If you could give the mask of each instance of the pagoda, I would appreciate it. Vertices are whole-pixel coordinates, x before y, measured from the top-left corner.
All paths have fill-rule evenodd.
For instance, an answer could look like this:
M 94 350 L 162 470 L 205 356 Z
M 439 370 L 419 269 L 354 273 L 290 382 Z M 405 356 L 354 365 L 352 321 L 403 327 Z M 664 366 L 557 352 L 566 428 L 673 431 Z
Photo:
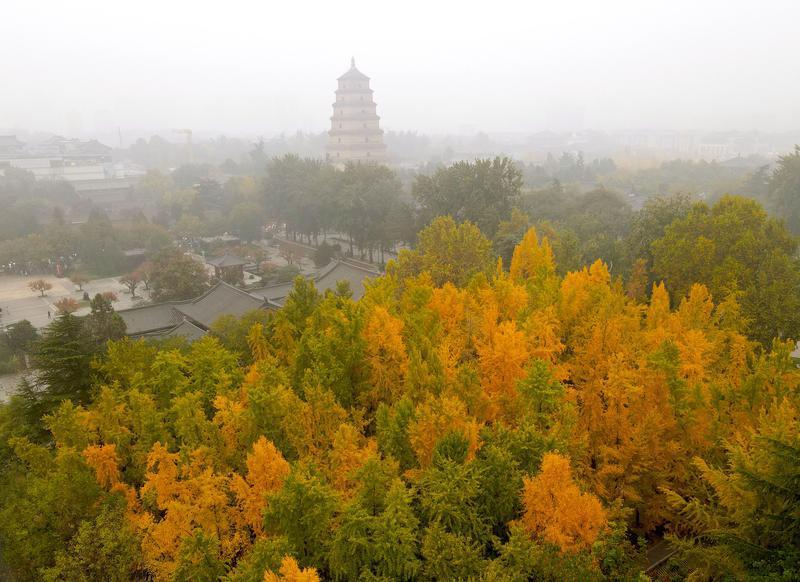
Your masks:
M 349 162 L 381 164 L 386 163 L 386 147 L 382 140 L 383 132 L 379 126 L 379 117 L 376 113 L 376 104 L 373 99 L 373 93 L 369 85 L 370 79 L 356 68 L 353 57 L 350 69 L 338 78 L 338 87 L 335 93 L 337 99 L 333 104 L 333 112 L 327 150 L 327 161 L 340 167 Z

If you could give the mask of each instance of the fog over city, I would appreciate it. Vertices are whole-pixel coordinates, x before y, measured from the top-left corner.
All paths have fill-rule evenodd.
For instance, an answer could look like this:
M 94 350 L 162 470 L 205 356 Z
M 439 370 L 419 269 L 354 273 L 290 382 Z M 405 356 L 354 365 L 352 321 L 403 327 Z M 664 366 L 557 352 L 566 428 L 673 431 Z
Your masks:
M 702 1 L 424 2 L 415 0 L 389 5 L 373 2 L 253 2 L 141 1 L 121 12 L 117 3 L 97 0 L 29 2 L 4 1 L 0 23 L 0 49 L 3 55 L 3 88 L 0 92 L 0 127 L 8 133 L 30 130 L 85 136 L 186 127 L 243 136 L 300 131 L 320 133 L 328 128 L 335 81 L 354 55 L 359 69 L 371 78 L 382 126 L 389 130 L 450 133 L 651 129 L 716 131 L 727 130 L 790 131 L 799 127 L 800 79 L 796 65 L 796 38 L 800 4 L 791 0 L 743 1 Z

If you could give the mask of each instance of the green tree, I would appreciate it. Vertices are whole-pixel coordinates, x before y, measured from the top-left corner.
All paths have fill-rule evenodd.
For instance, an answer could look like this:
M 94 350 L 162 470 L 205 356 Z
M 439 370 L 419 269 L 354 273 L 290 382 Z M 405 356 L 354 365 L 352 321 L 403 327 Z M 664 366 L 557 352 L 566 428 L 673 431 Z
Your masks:
M 332 520 L 338 504 L 336 493 L 317 476 L 295 470 L 287 478 L 281 490 L 269 497 L 267 508 L 264 515 L 266 530 L 286 537 L 289 544 L 302 566 L 322 567 L 326 562 L 326 553 L 332 534 Z
M 28 320 L 24 319 L 8 326 L 5 331 L 4 338 L 6 344 L 11 351 L 17 353 L 28 353 L 31 349 L 39 336 L 36 330 Z
M 420 204 L 423 219 L 426 223 L 438 216 L 450 215 L 457 222 L 469 221 L 475 224 L 488 236 L 493 237 L 501 220 L 507 218 L 520 195 L 523 183 L 521 172 L 517 169 L 511 159 L 497 157 L 493 159 L 481 159 L 474 162 L 459 162 L 446 168 L 440 168 L 432 176 L 418 175 L 414 183 L 412 193 Z
M 414 276 L 424 271 L 430 274 L 435 285 L 442 285 L 447 282 L 464 287 L 474 275 L 481 273 L 488 274 L 493 266 L 492 244 L 473 223 L 467 222 L 457 225 L 451 216 L 443 216 L 435 219 L 429 226 L 419 233 L 418 244 L 413 251 L 401 250 L 397 265 L 398 273 L 403 277 Z
M 421 565 L 417 555 L 418 548 L 417 533 L 418 521 L 411 508 L 411 496 L 402 483 L 397 479 L 386 493 L 385 509 L 374 515 L 359 502 L 353 503 L 342 513 L 340 526 L 336 529 L 329 554 L 331 572 L 338 578 L 352 580 L 360 577 L 396 580 L 412 580 L 419 571 Z
M 602 187 L 588 192 L 574 201 L 564 222 L 571 230 L 575 232 L 580 243 L 583 263 L 588 266 L 598 259 L 602 260 L 615 271 L 626 272 L 628 265 L 624 242 L 630 225 L 631 210 L 628 204 L 615 192 Z
M 712 207 L 698 202 L 685 218 L 675 221 L 667 228 L 663 237 L 653 242 L 653 271 L 656 277 L 664 280 L 673 298 L 677 300 L 685 296 L 695 282 L 706 285 L 718 303 L 732 294 L 738 298 L 744 315 L 749 321 L 748 335 L 768 346 L 774 338 L 800 338 L 800 272 L 796 255 L 798 244 L 782 223 L 769 217 L 757 202 L 739 197 L 725 196 Z
M 786 222 L 787 227 L 795 234 L 800 234 L 800 145 L 796 145 L 794 152 L 780 157 L 776 167 L 768 183 L 767 199 L 774 213 Z
M 319 160 L 304 158 L 294 155 L 287 155 L 281 158 L 275 158 L 267 166 L 267 175 L 264 180 L 263 188 L 265 209 L 271 218 L 282 220 L 285 224 L 287 236 L 303 235 L 309 241 L 323 229 L 332 226 L 334 217 L 330 207 L 326 206 L 327 201 L 331 199 L 330 192 L 335 182 L 335 170 Z
M 125 336 L 126 327 L 124 321 L 114 310 L 110 299 L 102 294 L 96 294 L 90 303 L 91 310 L 89 315 L 84 319 L 84 329 L 93 343 L 102 348 L 107 341 L 120 339 Z
M 244 201 L 234 206 L 230 212 L 230 228 L 232 232 L 238 233 L 241 239 L 247 242 L 263 238 L 264 213 L 260 205 L 253 202 Z
M 660 196 L 648 199 L 641 210 L 634 213 L 626 240 L 629 263 L 633 264 L 636 259 L 644 259 L 648 271 L 652 269 L 653 261 L 652 246 L 653 242 L 663 237 L 667 227 L 675 221 L 684 218 L 689 212 L 692 206 L 691 196 L 683 194 L 676 194 L 668 197 Z M 649 289 L 653 282 L 652 277 L 648 282 L 647 288 Z
M 55 556 L 55 565 L 42 571 L 42 579 L 48 582 L 92 582 L 96 580 L 107 580 L 111 582 L 124 582 L 142 575 L 142 569 L 140 542 L 125 516 L 125 502 L 121 496 L 114 495 L 105 499 L 97 516 L 93 519 L 86 519 L 81 522 L 77 532 L 70 540 L 66 548 L 59 550 Z
M 149 279 L 151 290 L 151 296 L 154 301 L 165 301 L 187 299 L 196 297 L 203 293 L 208 287 L 208 276 L 204 266 L 182 252 L 178 249 L 172 248 L 163 250 L 154 258 Z
M 71 314 L 61 314 L 44 331 L 41 338 L 34 348 L 33 358 L 37 371 L 34 387 L 29 391 L 23 391 L 23 395 L 32 399 L 39 418 L 65 398 L 75 402 L 84 403 L 88 402 L 91 391 L 91 362 L 97 351 L 98 347 L 96 343 L 88 340 L 84 327 L 83 320 Z
M 12 468 L 6 467 L 0 476 L 0 545 L 5 563 L 13 568 L 24 579 L 39 579 L 42 569 L 55 566 L 57 556 L 66 551 L 85 519 L 92 522 L 100 509 L 98 503 L 101 493 L 93 472 L 84 462 L 80 454 L 72 448 L 61 448 L 54 452 L 24 439 L 16 439 L 11 443 L 15 454 Z
M 350 255 L 354 254 L 354 245 L 361 249 L 363 258 L 365 249 L 370 262 L 374 259 L 374 250 L 379 251 L 382 263 L 385 249 L 393 247 L 401 235 L 402 227 L 392 223 L 392 220 L 402 216 L 400 197 L 402 192 L 402 187 L 394 172 L 387 167 L 363 164 L 348 164 L 343 171 L 338 174 L 335 191 L 331 193 L 333 198 L 331 202 L 337 217 L 336 223 L 343 232 L 347 233 L 350 243 Z
M 697 579 L 762 579 L 791 580 L 800 576 L 800 424 L 795 407 L 785 400 L 781 405 L 776 402 L 762 415 L 755 431 L 748 431 L 727 445 L 727 460 L 721 467 L 712 467 L 698 457 L 693 461 L 703 487 L 695 488 L 696 496 L 684 497 L 669 491 L 669 501 L 681 514 L 680 531 L 687 532 L 673 539 L 680 553 Z
M 198 529 L 182 540 L 177 565 L 172 577 L 175 582 L 215 582 L 221 578 L 226 570 L 224 563 L 219 558 L 219 541 L 215 536 L 206 534 L 202 530 Z

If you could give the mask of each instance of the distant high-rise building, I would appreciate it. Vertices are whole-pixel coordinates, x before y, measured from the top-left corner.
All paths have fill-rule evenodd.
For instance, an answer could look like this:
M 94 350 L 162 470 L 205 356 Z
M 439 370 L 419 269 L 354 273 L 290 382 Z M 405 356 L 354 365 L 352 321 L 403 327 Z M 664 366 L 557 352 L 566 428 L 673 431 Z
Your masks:
M 335 93 L 336 97 L 333 107 L 327 152 L 328 161 L 337 165 L 343 165 L 348 162 L 381 164 L 386 162 L 386 147 L 383 141 L 383 132 L 379 126 L 379 117 L 376 113 L 376 104 L 373 99 L 373 93 L 369 85 L 370 79 L 356 68 L 354 59 L 351 59 L 351 68 L 338 78 L 338 87 Z

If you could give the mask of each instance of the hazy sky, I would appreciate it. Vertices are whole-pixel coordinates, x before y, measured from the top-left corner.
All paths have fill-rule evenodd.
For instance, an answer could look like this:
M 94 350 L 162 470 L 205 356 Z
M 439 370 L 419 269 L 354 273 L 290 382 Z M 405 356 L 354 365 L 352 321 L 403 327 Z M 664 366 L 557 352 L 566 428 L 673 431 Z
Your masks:
M 315 1 L 301 0 L 221 1 L 2 0 L 0 11 L 0 128 L 22 128 L 70 133 L 133 129 L 189 128 L 251 135 L 328 129 L 336 78 L 348 68 L 351 55 L 371 79 L 383 128 L 426 132 L 533 131 L 545 129 L 758 129 L 774 131 L 800 128 L 800 63 L 797 55 L 800 2 L 795 0 L 647 0 L 457 1 Z

